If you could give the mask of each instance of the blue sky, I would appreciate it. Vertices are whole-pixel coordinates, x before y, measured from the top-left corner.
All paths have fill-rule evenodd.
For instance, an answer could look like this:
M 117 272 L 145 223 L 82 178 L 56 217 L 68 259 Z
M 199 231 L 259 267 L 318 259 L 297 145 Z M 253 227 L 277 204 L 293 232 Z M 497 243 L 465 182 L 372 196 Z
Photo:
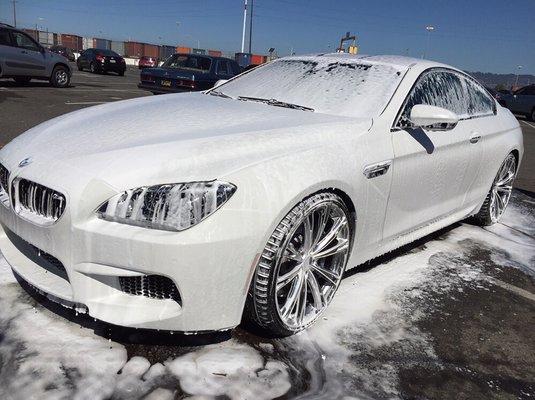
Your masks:
M 253 52 L 263 54 L 270 47 L 275 47 L 280 55 L 286 55 L 293 49 L 298 54 L 332 50 L 345 31 L 357 34 L 361 54 L 407 54 L 420 58 L 426 46 L 426 25 L 433 25 L 436 29 L 431 33 L 428 58 L 448 63 L 467 70 L 502 73 L 516 73 L 518 64 L 523 66 L 522 73 L 535 74 L 535 0 L 452 0 L 448 1 L 424 0 L 389 1 L 379 0 L 364 1 L 354 0 L 322 1 L 318 0 L 254 0 Z M 31 27 L 37 24 L 45 30 L 120 40 L 130 40 L 173 45 L 182 44 L 192 47 L 210 48 L 231 51 L 240 50 L 244 0 L 17 0 L 17 21 L 19 26 Z M 0 21 L 12 23 L 12 0 L 0 0 Z

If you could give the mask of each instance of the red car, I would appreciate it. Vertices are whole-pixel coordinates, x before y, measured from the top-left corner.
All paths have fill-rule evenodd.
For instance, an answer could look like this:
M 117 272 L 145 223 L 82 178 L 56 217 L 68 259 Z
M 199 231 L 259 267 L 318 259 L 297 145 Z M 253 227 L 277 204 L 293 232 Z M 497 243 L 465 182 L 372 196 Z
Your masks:
M 139 61 L 138 65 L 139 69 L 157 67 L 158 65 L 158 59 L 154 57 L 142 56 L 139 60 Z

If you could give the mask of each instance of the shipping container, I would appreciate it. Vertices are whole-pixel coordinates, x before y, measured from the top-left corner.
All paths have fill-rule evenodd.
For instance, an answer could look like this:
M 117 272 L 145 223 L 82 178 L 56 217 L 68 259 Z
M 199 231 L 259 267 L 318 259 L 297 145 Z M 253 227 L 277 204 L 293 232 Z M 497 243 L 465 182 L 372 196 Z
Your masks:
M 39 31 L 38 34 L 38 42 L 44 46 L 49 47 L 53 45 L 54 41 L 53 37 L 54 35 L 55 34 L 44 31 Z
M 208 50 L 208 54 L 211 56 L 217 57 L 221 57 L 222 56 L 222 52 L 218 50 Z
M 125 51 L 125 56 L 129 57 L 138 58 L 139 58 L 144 55 L 144 49 L 145 43 L 133 42 L 129 41 L 131 42 L 126 42 L 124 43 Z
M 61 45 L 61 35 L 57 34 L 58 33 L 53 33 L 53 41 L 54 45 Z
M 62 46 L 69 48 L 77 52 L 81 51 L 83 48 L 83 41 L 82 37 L 75 35 L 65 34 L 61 34 L 61 42 Z
M 251 64 L 258 65 L 262 64 L 266 62 L 266 56 L 262 55 L 257 55 L 253 54 L 251 57 Z
M 159 54 L 159 46 L 151 44 L 145 44 L 144 47 L 143 55 L 149 57 L 158 58 Z
M 159 49 L 159 59 L 161 60 L 165 60 L 175 53 L 175 47 L 173 46 L 162 45 Z
M 192 52 L 192 49 L 188 47 L 181 46 L 177 46 L 176 49 L 176 51 L 177 53 L 188 54 Z
M 202 49 L 200 49 L 192 48 L 191 53 L 194 54 L 202 55 L 206 54 L 206 50 Z
M 23 33 L 24 32 L 37 41 L 39 40 L 38 31 L 30 29 L 22 29 Z
M 124 42 L 120 41 L 112 41 L 111 44 L 111 50 L 122 56 L 126 55 L 125 54 L 125 46 Z
M 92 48 L 94 48 L 94 43 L 93 38 L 88 37 L 84 37 L 82 41 L 83 45 L 82 47 L 83 49 L 84 50 Z
M 246 67 L 250 65 L 251 63 L 251 54 L 249 53 L 235 53 L 235 61 L 242 67 Z
M 106 39 L 99 38 L 95 38 L 94 41 L 94 47 L 98 49 L 109 50 L 111 49 L 111 41 Z

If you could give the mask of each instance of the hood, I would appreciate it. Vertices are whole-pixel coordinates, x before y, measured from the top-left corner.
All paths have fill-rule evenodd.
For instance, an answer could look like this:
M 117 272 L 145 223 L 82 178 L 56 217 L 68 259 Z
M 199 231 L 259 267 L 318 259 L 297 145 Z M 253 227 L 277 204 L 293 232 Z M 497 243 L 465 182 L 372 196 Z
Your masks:
M 0 152 L 0 160 L 9 170 L 19 173 L 18 163 L 31 156 L 32 163 L 24 168 L 24 174 L 38 174 L 40 179 L 50 182 L 72 180 L 77 181 L 99 179 L 119 190 L 140 185 L 173 182 L 214 179 L 262 160 L 332 142 L 335 135 L 365 131 L 370 127 L 371 121 L 321 114 L 217 97 L 197 92 L 146 97 L 87 108 L 51 120 L 33 128 L 6 145 Z

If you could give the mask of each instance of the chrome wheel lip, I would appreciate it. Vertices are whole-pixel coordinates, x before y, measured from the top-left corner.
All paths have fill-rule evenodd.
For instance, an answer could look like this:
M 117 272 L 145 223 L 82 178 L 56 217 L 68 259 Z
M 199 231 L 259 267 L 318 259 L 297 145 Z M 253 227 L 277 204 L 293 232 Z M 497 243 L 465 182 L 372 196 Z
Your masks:
M 278 255 L 274 290 L 275 300 L 278 316 L 287 329 L 294 331 L 298 331 L 306 327 L 316 320 L 329 305 L 340 283 L 347 261 L 349 253 L 351 236 L 349 223 L 345 211 L 338 205 L 330 201 L 317 204 L 305 213 L 289 233 Z M 293 243 L 297 235 L 302 236 L 302 248 L 296 249 Z M 281 275 L 282 264 L 290 261 L 295 265 Z M 327 215 L 325 222 L 320 219 L 314 223 L 314 216 Z M 329 241 L 326 234 L 336 229 L 335 235 Z M 326 259 L 331 259 L 331 265 L 326 265 Z M 286 295 L 281 295 L 280 291 L 287 291 Z M 336 251 L 330 255 L 329 250 Z
M 508 204 L 512 191 L 512 187 L 516 172 L 516 159 L 512 153 L 503 162 L 493 183 L 490 194 L 490 208 L 489 206 L 490 217 L 493 223 L 498 222 L 505 210 Z

